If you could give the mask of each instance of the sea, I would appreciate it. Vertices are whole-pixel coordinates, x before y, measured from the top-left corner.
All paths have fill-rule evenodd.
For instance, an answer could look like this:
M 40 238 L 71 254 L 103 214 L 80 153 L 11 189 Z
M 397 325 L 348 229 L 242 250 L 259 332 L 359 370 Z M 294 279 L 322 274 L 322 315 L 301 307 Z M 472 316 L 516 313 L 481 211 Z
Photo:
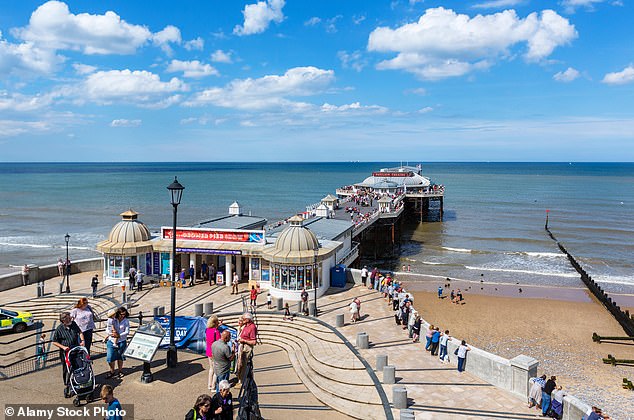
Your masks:
M 53 264 L 66 253 L 65 234 L 70 234 L 69 251 L 71 260 L 99 257 L 94 244 L 106 238 L 112 226 L 121 219 L 119 214 L 129 209 L 137 210 L 140 219 L 154 232 L 172 224 L 172 209 L 167 188 L 176 175 L 185 189 L 178 211 L 179 226 L 185 226 L 228 213 L 229 205 L 238 200 L 244 213 L 264 217 L 271 223 L 302 211 L 339 187 L 359 182 L 380 168 L 421 164 L 424 175 L 445 186 L 444 217 L 441 222 L 407 223 L 403 231 L 400 255 L 392 266 L 409 265 L 412 272 L 497 283 L 566 286 L 581 286 L 579 277 L 544 229 L 547 212 L 551 231 L 577 259 L 590 275 L 612 293 L 634 294 L 634 163 L 446 163 L 400 162 L 274 163 L 145 163 L 0 163 L 0 274 L 16 271 L 25 263 L 40 265 Z

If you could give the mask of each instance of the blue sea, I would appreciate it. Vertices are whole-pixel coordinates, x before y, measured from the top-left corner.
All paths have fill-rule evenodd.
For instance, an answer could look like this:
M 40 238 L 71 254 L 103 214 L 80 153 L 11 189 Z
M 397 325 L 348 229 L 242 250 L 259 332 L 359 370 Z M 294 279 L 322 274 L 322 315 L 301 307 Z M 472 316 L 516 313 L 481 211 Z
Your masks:
M 422 163 L 424 175 L 445 186 L 445 216 L 442 222 L 408 224 L 404 232 L 400 258 L 395 265 L 409 264 L 415 272 L 474 280 L 485 279 L 492 282 L 581 286 L 578 276 L 543 229 L 547 209 L 550 229 L 592 276 L 611 292 L 634 293 L 634 163 Z M 176 176 L 186 188 L 178 212 L 180 225 L 186 225 L 227 213 L 232 201 L 239 201 L 245 213 L 266 217 L 271 223 L 303 210 L 340 186 L 359 182 L 380 168 L 398 166 L 400 162 L 366 163 L 0 163 L 0 273 L 14 271 L 24 263 L 49 264 L 65 255 L 64 234 L 70 233 L 70 255 L 73 260 L 100 256 L 93 248 L 97 242 L 106 238 L 112 226 L 120 220 L 120 213 L 130 208 L 140 213 L 139 217 L 152 231 L 171 224 L 172 210 L 166 188 Z

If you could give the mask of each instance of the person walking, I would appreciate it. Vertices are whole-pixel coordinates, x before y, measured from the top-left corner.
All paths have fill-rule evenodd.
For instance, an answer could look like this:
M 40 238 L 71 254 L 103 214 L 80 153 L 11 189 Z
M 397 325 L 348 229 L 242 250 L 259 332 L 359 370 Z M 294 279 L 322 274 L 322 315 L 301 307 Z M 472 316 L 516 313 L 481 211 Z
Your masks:
M 367 286 L 368 271 L 367 266 L 364 266 L 362 270 L 361 271 L 361 278 L 363 286 Z
M 351 318 L 350 317 L 351 323 L 356 323 L 357 320 L 358 308 L 357 304 L 355 300 L 354 300 L 350 303 L 349 307 Z
M 88 303 L 88 299 L 84 297 L 79 299 L 75 306 L 70 313 L 73 320 L 79 327 L 83 334 L 84 338 L 84 346 L 87 350 L 89 354 L 91 349 L 93 334 L 95 327 L 95 315 L 92 309 Z
M 215 416 L 213 416 L 213 412 L 211 409 L 212 401 L 212 397 L 208 395 L 204 394 L 197 397 L 196 401 L 193 408 L 189 410 L 185 416 L 185 420 L 208 420 L 215 419 Z
M 65 361 L 66 352 L 74 347 L 84 344 L 84 337 L 79 327 L 73 320 L 69 312 L 62 312 L 59 317 L 60 323 L 54 331 L 51 339 L 54 346 L 59 348 L 59 354 L 62 370 L 62 376 L 65 386 L 68 382 L 68 372 Z M 68 395 L 65 391 L 64 396 Z
M 228 330 L 224 330 L 221 334 L 221 338 L 213 343 L 211 347 L 212 356 L 214 364 L 214 371 L 216 375 L 216 382 L 215 389 L 217 393 L 219 390 L 219 384 L 221 381 L 229 379 L 231 364 L 235 357 L 235 354 L 228 344 L 231 338 L 231 334 Z
M 252 285 L 250 292 L 250 303 L 251 311 L 254 312 L 257 306 L 256 300 L 257 301 L 258 292 L 254 285 Z
M 123 377 L 122 367 L 125 360 L 124 354 L 127 344 L 127 337 L 130 330 L 130 326 L 128 318 L 129 314 L 125 307 L 119 307 L 115 312 L 110 315 L 107 322 L 106 333 L 108 334 L 107 343 L 107 355 L 106 359 L 110 369 L 109 373 L 106 376 L 106 378 L 111 378 L 116 375 Z M 119 371 L 115 374 L 115 362 Z
M 122 414 L 123 410 L 121 405 L 117 398 L 114 397 L 113 392 L 113 386 L 106 384 L 101 387 L 100 396 L 102 400 L 106 405 L 106 409 L 108 417 L 106 417 L 106 420 L 123 420 Z
M 456 349 L 455 354 L 457 355 L 458 359 L 458 364 L 457 368 L 458 372 L 463 372 L 465 364 L 467 352 L 471 350 L 469 346 L 466 345 L 466 341 L 462 340 L 460 346 Z
M 233 272 L 232 283 L 232 290 L 231 294 L 239 294 L 238 287 L 239 282 L 239 278 L 236 272 Z
M 213 262 L 210 266 L 209 269 L 209 284 L 210 286 L 213 284 L 211 283 L 216 281 L 216 268 Z
M 179 274 L 179 278 L 181 285 L 181 287 L 184 287 L 186 283 L 186 273 L 184 268 L 182 268 L 180 273 Z
M 207 264 L 206 261 L 203 261 L 201 265 L 201 270 L 200 268 L 201 274 L 201 276 L 203 280 L 203 282 L 207 282 L 209 279 L 209 269 Z
M 551 395 L 553 391 L 556 387 L 556 376 L 552 376 L 546 382 L 542 391 L 542 415 L 545 416 L 547 415 L 550 408 L 551 402 Z
M 442 299 L 443 292 L 443 288 L 444 287 L 440 286 L 438 288 L 437 294 L 438 292 L 438 298 L 441 299 Z
M 99 274 L 95 273 L 91 280 L 92 296 L 94 298 L 96 298 L 97 294 L 97 290 L 99 283 L 98 275 Z
M 141 292 L 143 287 L 143 273 L 139 270 L 136 271 L 135 278 L 136 288 L 137 292 Z
M 195 276 L 195 269 L 193 264 L 192 263 L 189 269 L 189 286 L 194 286 Z
M 57 265 L 58 269 L 58 273 L 60 277 L 63 277 L 65 272 L 65 266 L 64 262 L 62 258 L 59 258 L 58 261 Z
M 209 317 L 207 322 L 206 333 L 206 355 L 208 358 L 209 363 L 208 386 L 208 390 L 215 390 L 216 386 L 216 375 L 214 369 L 213 355 L 212 348 L 213 343 L 221 339 L 221 335 L 218 329 L 221 323 L 219 320 L 217 315 L 213 315 Z

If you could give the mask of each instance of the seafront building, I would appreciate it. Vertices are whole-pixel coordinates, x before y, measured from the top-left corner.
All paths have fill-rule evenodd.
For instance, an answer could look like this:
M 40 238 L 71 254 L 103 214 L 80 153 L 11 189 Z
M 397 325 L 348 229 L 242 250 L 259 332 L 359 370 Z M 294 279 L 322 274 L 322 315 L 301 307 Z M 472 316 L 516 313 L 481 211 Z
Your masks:
M 299 301 L 303 288 L 320 296 L 332 286 L 345 286 L 346 278 L 341 266 L 358 266 L 364 242 L 376 250 L 380 241 L 390 237 L 392 247 L 397 241 L 401 217 L 407 208 L 418 217 L 428 214 L 431 200 L 439 200 L 441 217 L 444 188 L 434 184 L 421 174 L 421 167 L 402 166 L 397 168 L 386 168 L 374 173 L 360 183 L 337 189 L 337 196 L 329 194 L 318 203 L 307 207 L 306 211 L 279 222 L 267 225 L 267 220 L 258 216 L 245 215 L 239 203 L 231 204 L 228 214 L 205 220 L 195 225 L 176 228 L 176 256 L 172 255 L 173 227 L 162 227 L 158 235 L 153 236 L 147 226 L 138 219 L 138 213 L 130 209 L 121 213 L 122 219 L 112 229 L 107 239 L 97 244 L 97 250 L 103 254 L 103 278 L 106 285 L 127 285 L 129 270 L 134 267 L 159 282 L 168 279 L 171 267 L 178 272 L 194 267 L 199 279 L 203 263 L 212 268 L 216 284 L 229 284 L 235 272 L 240 280 L 260 289 L 268 289 L 273 297 Z

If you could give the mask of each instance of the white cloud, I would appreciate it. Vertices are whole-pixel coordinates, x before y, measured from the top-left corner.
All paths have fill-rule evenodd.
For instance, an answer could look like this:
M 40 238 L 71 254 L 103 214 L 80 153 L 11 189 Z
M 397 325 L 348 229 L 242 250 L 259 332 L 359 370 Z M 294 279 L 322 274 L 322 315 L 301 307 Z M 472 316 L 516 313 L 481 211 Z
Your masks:
M 352 20 L 355 25 L 359 25 L 361 23 L 365 20 L 366 20 L 366 16 L 364 15 L 360 15 L 358 16 L 356 15 L 352 17 Z
M 11 111 L 26 112 L 41 109 L 51 104 L 53 98 L 51 94 L 30 96 L 17 93 L 10 94 L 5 91 L 0 91 L 0 111 Z
M 412 5 L 412 6 L 417 4 L 418 3 L 424 3 L 425 0 L 409 0 L 409 4 Z
M 580 72 L 575 69 L 571 67 L 570 67 L 565 70 L 566 71 L 561 71 L 557 73 L 553 76 L 553 79 L 560 82 L 569 82 L 573 81 L 579 77 L 580 76 Z
M 130 120 L 126 119 L 114 119 L 110 124 L 111 127 L 137 127 L 141 125 L 142 121 L 139 119 Z
M 304 26 L 314 26 L 320 23 L 321 22 L 321 18 L 317 17 L 311 17 L 311 18 L 304 22 Z
M 326 32 L 331 33 L 336 33 L 337 31 L 336 22 L 343 17 L 342 15 L 338 15 L 326 20 L 325 24 Z
M 288 98 L 293 97 L 314 95 L 322 92 L 334 79 L 334 72 L 313 67 L 298 67 L 287 70 L 283 75 L 269 75 L 256 79 L 237 79 L 232 81 L 224 87 L 219 87 L 208 89 L 194 96 L 186 105 L 193 106 L 199 106 L 209 104 L 229 108 L 258 110 L 270 108 L 281 108 L 295 110 L 301 110 L 310 107 L 307 103 L 292 101 Z
M 199 78 L 219 74 L 215 68 L 208 64 L 202 63 L 197 60 L 190 61 L 172 60 L 167 68 L 167 72 L 183 72 L 183 76 L 189 78 Z
M 406 92 L 409 93 L 410 93 L 423 96 L 427 94 L 427 90 L 424 88 L 415 88 L 408 91 Z
M 522 20 L 513 9 L 489 15 L 478 15 L 473 18 L 441 7 L 427 10 L 417 22 L 406 24 L 395 29 L 380 26 L 369 35 L 368 50 L 380 52 L 396 52 L 397 56 L 391 59 L 382 61 L 376 67 L 380 69 L 400 69 L 413 73 L 423 79 L 439 79 L 466 74 L 474 70 L 488 68 L 498 60 L 512 56 L 511 48 L 521 43 L 525 43 L 527 47 L 524 57 L 527 61 L 537 61 L 545 59 L 559 46 L 568 44 L 578 36 L 573 24 L 550 9 L 539 13 L 532 13 Z
M 426 107 L 424 107 L 418 110 L 417 113 L 421 114 L 425 114 L 433 111 L 433 108 L 428 106 Z
M 151 32 L 143 26 L 129 24 L 120 18 L 116 13 L 109 11 L 102 15 L 94 15 L 86 13 L 72 14 L 65 3 L 57 1 L 50 1 L 38 7 L 32 14 L 28 25 L 24 28 L 15 30 L 15 35 L 23 40 L 34 43 L 38 46 L 56 50 L 63 49 L 81 51 L 86 54 L 132 54 L 152 36 Z
M 97 67 L 80 63 L 73 63 L 72 65 L 75 70 L 76 73 L 80 75 L 84 75 L 92 73 L 96 71 Z
M 44 121 L 34 121 L 12 120 L 8 120 L 0 119 L 0 138 L 5 138 L 18 136 L 24 134 L 40 133 L 50 131 L 51 127 L 51 123 Z
M 603 78 L 602 82 L 606 84 L 616 85 L 620 85 L 629 83 L 634 82 L 634 65 L 631 64 L 623 70 L 618 72 L 607 73 Z
M 594 10 L 594 5 L 605 2 L 607 0 L 562 0 L 561 3 L 567 13 L 574 13 L 577 8 L 583 8 L 590 11 Z
M 102 105 L 109 105 L 115 103 L 124 103 L 149 108 L 165 108 L 179 101 L 181 96 L 176 93 L 188 90 L 188 86 L 177 78 L 173 78 L 167 82 L 162 82 L 158 75 L 145 71 L 132 71 L 127 69 L 123 70 L 99 71 L 89 75 L 83 82 L 76 85 L 68 86 L 59 89 L 55 94 L 68 98 L 77 103 L 91 102 Z
M 179 44 L 182 42 L 181 34 L 179 29 L 171 25 L 167 25 L 163 30 L 156 33 L 152 36 L 152 40 L 155 45 L 160 47 L 165 53 L 169 54 L 173 53 L 170 44 L 170 43 Z
M 34 73 L 43 74 L 48 74 L 54 72 L 57 66 L 64 61 L 63 57 L 56 55 L 54 51 L 40 48 L 29 42 L 18 44 L 11 43 L 2 38 L 2 33 L 0 30 L 0 74 L 7 75 L 17 75 L 22 76 Z
M 285 4 L 285 0 L 269 0 L 265 1 L 259 1 L 255 4 L 246 5 L 243 11 L 244 19 L 244 24 L 241 26 L 237 24 L 234 28 L 233 33 L 239 35 L 250 35 L 264 32 L 268 27 L 271 22 L 281 23 L 284 19 L 284 15 L 282 9 Z
M 321 107 L 321 111 L 324 112 L 334 113 L 363 112 L 379 113 L 381 114 L 385 113 L 389 110 L 384 107 L 376 105 L 363 106 L 359 102 L 355 102 L 350 104 L 346 104 L 338 106 L 325 103 Z
M 521 4 L 525 2 L 525 0 L 490 0 L 492 1 L 487 1 L 480 3 L 475 4 L 470 7 L 477 9 L 496 9 L 500 8 L 513 7 Z
M 351 68 L 359 72 L 367 65 L 367 61 L 362 57 L 361 51 L 355 51 L 351 53 L 347 53 L 346 51 L 340 51 L 336 54 L 341 61 L 343 68 Z
M 189 51 L 196 50 L 203 50 L 204 48 L 204 41 L 202 38 L 198 37 L 197 38 L 187 41 L 184 44 L 184 48 Z
M 226 63 L 229 64 L 233 61 L 231 56 L 231 52 L 225 52 L 219 49 L 214 52 L 213 52 L 211 56 L 211 60 L 214 62 Z

